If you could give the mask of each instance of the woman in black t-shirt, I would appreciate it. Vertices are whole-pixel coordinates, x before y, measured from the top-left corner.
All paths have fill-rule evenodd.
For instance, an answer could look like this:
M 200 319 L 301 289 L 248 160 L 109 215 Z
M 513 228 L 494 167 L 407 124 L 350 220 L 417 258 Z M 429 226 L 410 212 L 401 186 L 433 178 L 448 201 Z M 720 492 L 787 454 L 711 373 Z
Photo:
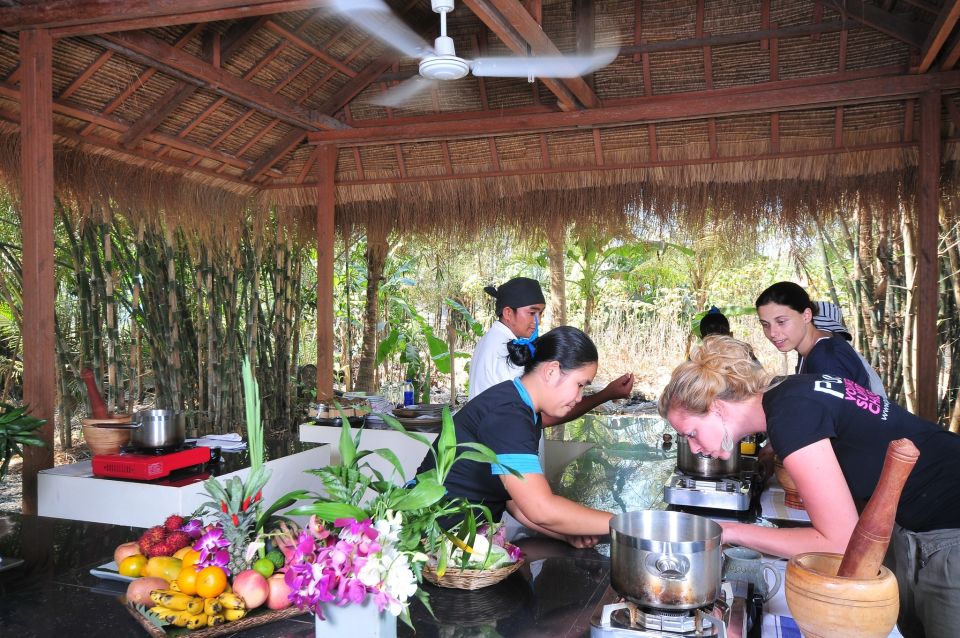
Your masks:
M 960 491 L 960 437 L 921 419 L 850 380 L 830 375 L 796 375 L 773 382 L 753 356 L 749 345 L 728 337 L 708 337 L 686 362 L 676 368 L 659 401 L 659 410 L 680 435 L 689 439 L 691 451 L 727 459 L 736 441 L 749 434 L 765 431 L 795 483 L 813 525 L 809 528 L 776 529 L 735 522 L 722 522 L 723 542 L 739 544 L 784 557 L 811 551 L 843 553 L 858 519 L 856 501 L 868 501 L 876 487 L 889 442 L 908 437 L 920 451 L 919 459 L 906 483 L 898 505 L 892 546 L 901 594 L 900 631 L 907 637 L 955 636 L 960 622 L 960 500 L 955 497 Z
M 461 459 L 451 469 L 444 484 L 449 495 L 487 505 L 496 521 L 506 509 L 524 526 L 552 537 L 564 539 L 575 547 L 591 547 L 609 530 L 610 513 L 593 509 L 553 494 L 544 476 L 538 456 L 542 414 L 561 419 L 581 400 L 583 389 L 592 382 L 597 369 L 598 351 L 587 335 L 574 327 L 560 326 L 534 340 L 518 339 L 507 344 L 511 361 L 525 370 L 521 377 L 492 386 L 466 404 L 454 417 L 457 444 L 476 442 L 491 448 L 501 463 L 496 465 Z M 434 453 L 428 452 L 416 474 L 435 468 Z M 513 475 L 507 468 L 520 472 L 523 478 Z

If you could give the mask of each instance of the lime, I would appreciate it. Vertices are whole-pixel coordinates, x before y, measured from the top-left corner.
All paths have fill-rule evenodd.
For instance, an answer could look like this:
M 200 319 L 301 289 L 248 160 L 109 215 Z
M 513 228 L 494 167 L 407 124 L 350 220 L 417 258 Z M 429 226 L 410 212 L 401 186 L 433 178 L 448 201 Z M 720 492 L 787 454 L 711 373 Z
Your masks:
M 274 549 L 267 553 L 266 557 L 273 562 L 275 569 L 281 569 L 285 564 L 285 559 L 284 555 L 281 551 Z
M 265 578 L 269 578 L 273 573 L 275 569 L 274 563 L 269 558 L 262 558 L 253 563 L 252 569 L 260 573 Z

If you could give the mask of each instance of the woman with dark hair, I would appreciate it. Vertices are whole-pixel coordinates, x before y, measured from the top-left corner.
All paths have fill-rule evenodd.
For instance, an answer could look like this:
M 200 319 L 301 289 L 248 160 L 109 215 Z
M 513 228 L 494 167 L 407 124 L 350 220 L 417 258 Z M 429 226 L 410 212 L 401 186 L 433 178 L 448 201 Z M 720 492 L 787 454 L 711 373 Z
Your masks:
M 794 375 L 773 379 L 753 357 L 750 345 L 732 338 L 715 336 L 705 339 L 685 363 L 678 365 L 659 399 L 659 412 L 682 438 L 686 438 L 692 452 L 726 460 L 742 436 L 765 432 L 795 483 L 813 526 L 779 529 L 738 522 L 721 522 L 723 542 L 742 545 L 786 558 L 803 552 L 844 552 L 858 519 L 857 503 L 866 503 L 875 493 L 889 442 L 908 437 L 921 453 L 907 480 L 897 506 L 890 554 L 900 590 L 899 631 L 908 638 L 953 638 L 960 623 L 960 500 L 955 496 L 960 488 L 960 437 L 920 418 L 848 379 L 824 374 Z
M 863 360 L 842 336 L 817 328 L 813 320 L 817 309 L 804 288 L 792 282 L 782 281 L 772 285 L 762 292 L 755 302 L 757 313 L 766 338 L 781 352 L 796 351 L 799 356 L 795 372 L 799 374 L 826 374 L 852 380 L 862 387 L 871 388 L 871 380 L 864 366 Z
M 444 484 L 449 495 L 488 506 L 495 521 L 507 510 L 524 526 L 552 537 L 563 539 L 576 547 L 591 547 L 608 532 L 611 513 L 592 509 L 552 493 L 538 458 L 542 414 L 561 419 L 581 401 L 583 389 L 591 383 L 597 370 L 598 352 L 590 338 L 576 327 L 560 326 L 535 339 L 523 338 L 508 342 L 508 352 L 512 363 L 524 369 L 520 377 L 494 385 L 466 404 L 454 417 L 457 444 L 476 442 L 491 448 L 501 463 L 493 465 L 462 459 L 453 466 Z M 428 453 L 418 469 L 418 474 L 434 468 L 434 454 Z M 511 474 L 508 467 L 520 473 L 522 477 Z

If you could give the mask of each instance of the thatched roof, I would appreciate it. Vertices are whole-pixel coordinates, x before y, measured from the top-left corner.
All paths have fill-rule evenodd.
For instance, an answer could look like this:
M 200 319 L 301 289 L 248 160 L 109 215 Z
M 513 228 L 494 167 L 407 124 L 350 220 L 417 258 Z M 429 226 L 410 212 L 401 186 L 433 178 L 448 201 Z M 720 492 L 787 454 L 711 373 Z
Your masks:
M 698 219 L 707 209 L 750 220 L 832 212 L 836 200 L 851 192 L 888 210 L 911 189 L 918 160 L 918 94 L 934 89 L 943 92 L 944 161 L 955 160 L 959 85 L 956 1 L 638 0 L 544 0 L 525 4 L 540 15 L 518 14 L 519 0 L 463 0 L 446 20 L 460 55 L 509 54 L 508 47 L 544 51 L 544 37 L 562 52 L 619 46 L 617 59 L 585 79 L 542 81 L 473 77 L 440 83 L 400 108 L 385 108 L 370 101 L 398 80 L 415 75 L 417 61 L 397 54 L 325 4 L 284 0 L 198 3 L 194 14 L 162 16 L 139 0 L 117 1 L 117 10 L 85 15 L 89 0 L 58 0 L 41 12 L 35 0 L 6 0 L 0 16 L 0 120 L 0 174 L 16 191 L 19 167 L 16 157 L 20 79 L 17 28 L 47 26 L 54 32 L 54 124 L 58 142 L 57 185 L 62 195 L 81 202 L 106 202 L 189 221 L 201 214 L 236 219 L 251 207 L 278 206 L 295 219 L 312 224 L 320 176 L 320 147 L 335 144 L 337 213 L 345 220 L 389 219 L 398 230 L 473 235 L 492 225 L 516 226 L 533 220 L 590 219 L 609 224 L 631 210 Z M 388 1 L 404 21 L 432 39 L 440 27 L 428 1 Z M 539 18 L 542 34 L 528 27 Z

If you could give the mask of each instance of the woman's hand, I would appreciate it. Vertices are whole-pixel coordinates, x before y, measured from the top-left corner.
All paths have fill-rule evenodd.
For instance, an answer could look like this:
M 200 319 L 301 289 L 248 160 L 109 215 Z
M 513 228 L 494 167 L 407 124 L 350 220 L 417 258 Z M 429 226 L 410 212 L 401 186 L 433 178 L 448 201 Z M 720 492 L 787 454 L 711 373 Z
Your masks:
M 600 540 L 601 536 L 589 535 L 565 535 L 564 539 L 572 546 L 579 549 L 584 548 L 590 548 L 595 546 Z

